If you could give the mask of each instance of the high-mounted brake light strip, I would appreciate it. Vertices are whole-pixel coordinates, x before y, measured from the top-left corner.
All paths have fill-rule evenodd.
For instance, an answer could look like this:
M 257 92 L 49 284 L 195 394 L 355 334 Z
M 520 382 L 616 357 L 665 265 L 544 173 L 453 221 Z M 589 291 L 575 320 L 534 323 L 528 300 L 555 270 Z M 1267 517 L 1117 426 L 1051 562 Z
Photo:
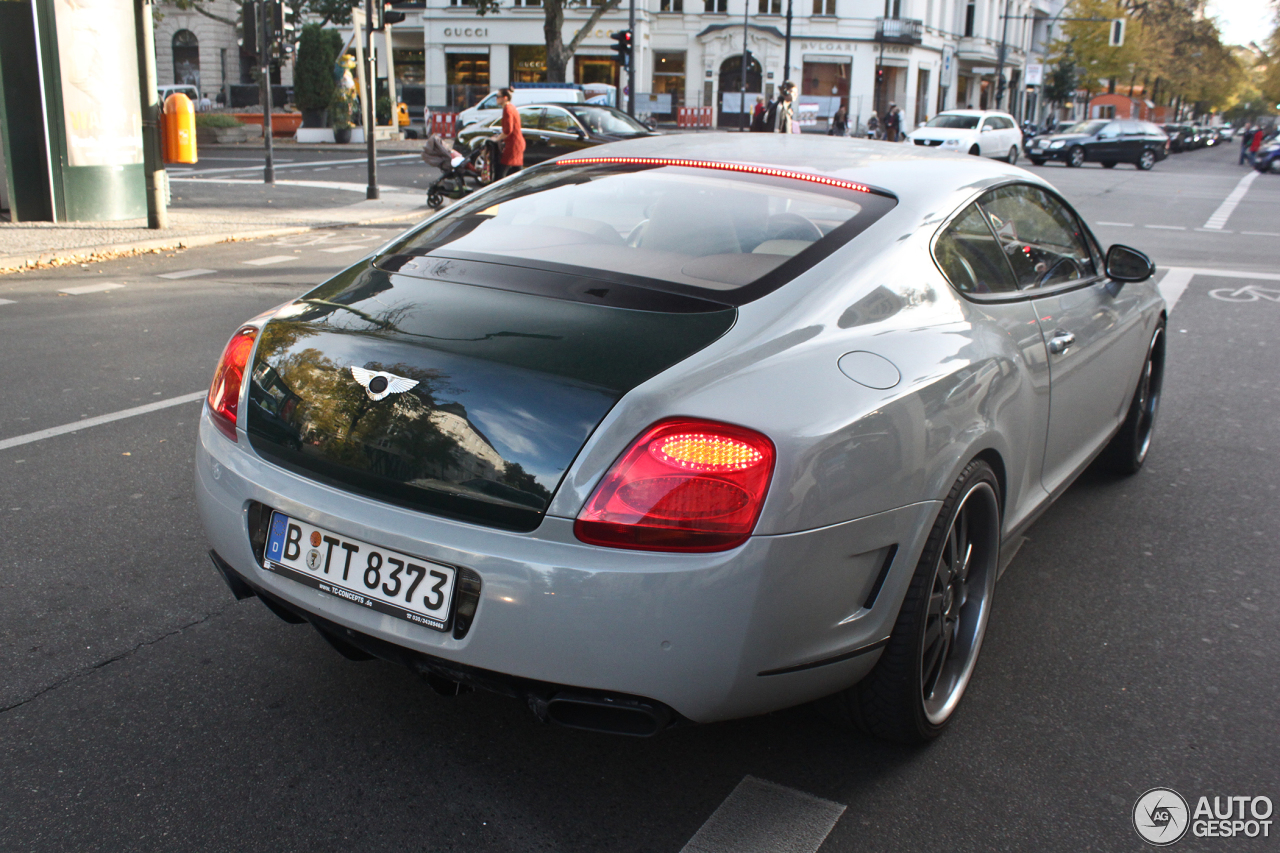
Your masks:
M 561 166 L 588 164 L 628 164 L 666 166 L 678 166 L 755 174 L 799 180 L 866 193 L 874 193 L 870 187 L 857 183 L 810 173 L 735 163 L 664 158 L 626 157 L 587 157 L 552 161 Z

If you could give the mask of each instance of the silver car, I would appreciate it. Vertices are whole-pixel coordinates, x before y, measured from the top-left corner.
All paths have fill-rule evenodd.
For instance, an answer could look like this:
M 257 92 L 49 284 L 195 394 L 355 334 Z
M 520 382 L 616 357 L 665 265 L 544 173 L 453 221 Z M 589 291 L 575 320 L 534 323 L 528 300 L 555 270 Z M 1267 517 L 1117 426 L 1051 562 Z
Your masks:
M 678 136 L 606 145 L 521 172 L 447 208 L 304 296 L 245 324 L 226 345 L 201 422 L 196 468 L 199 505 L 215 563 L 238 598 L 256 596 L 284 620 L 310 623 L 345 656 L 403 661 L 446 694 L 477 686 L 523 699 L 544 721 L 642 736 L 676 723 L 736 719 L 827 697 L 833 711 L 878 736 L 909 742 L 935 737 L 952 718 L 975 668 L 1001 565 L 1001 545 L 1018 536 L 1099 454 L 1118 473 L 1135 473 L 1148 453 L 1163 377 L 1165 308 L 1145 255 L 1118 245 L 1104 252 L 1082 220 L 1043 179 L 1000 162 L 879 143 L 801 136 L 725 135 L 693 140 Z

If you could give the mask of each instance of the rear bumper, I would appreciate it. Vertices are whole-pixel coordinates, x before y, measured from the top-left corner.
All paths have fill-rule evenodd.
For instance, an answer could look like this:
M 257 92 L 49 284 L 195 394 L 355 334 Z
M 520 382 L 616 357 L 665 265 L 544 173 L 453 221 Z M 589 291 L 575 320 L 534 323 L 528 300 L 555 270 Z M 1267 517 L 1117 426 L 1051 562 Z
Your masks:
M 928 501 L 831 527 L 785 535 L 754 537 L 738 549 L 715 554 L 671 554 L 608 549 L 585 545 L 572 537 L 572 519 L 549 517 L 532 533 L 511 533 L 425 515 L 365 499 L 310 481 L 260 460 L 242 439 L 232 444 L 202 417 L 196 464 L 197 502 L 211 546 L 238 581 L 269 602 L 275 600 L 319 627 L 386 645 L 376 656 L 403 658 L 417 669 L 482 673 L 478 678 L 646 698 L 695 723 L 761 714 L 824 696 L 853 684 L 871 669 L 891 628 L 938 504 Z M 335 532 L 474 571 L 483 581 L 472 627 L 463 639 L 360 607 L 261 568 L 249 540 L 248 505 L 253 500 Z

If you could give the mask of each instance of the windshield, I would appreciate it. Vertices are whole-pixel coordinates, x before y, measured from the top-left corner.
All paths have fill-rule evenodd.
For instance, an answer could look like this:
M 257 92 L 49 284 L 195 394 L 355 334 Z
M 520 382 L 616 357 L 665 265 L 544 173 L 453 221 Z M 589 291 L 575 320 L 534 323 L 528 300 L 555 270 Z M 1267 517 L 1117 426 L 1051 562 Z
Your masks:
M 794 276 L 853 237 L 893 205 L 886 197 L 801 179 L 747 174 L 723 169 L 629 163 L 625 164 L 557 165 L 534 169 L 456 205 L 390 250 L 388 255 L 419 255 L 488 261 L 554 270 L 570 267 L 589 275 L 624 276 L 677 285 L 679 291 L 731 291 L 757 281 L 795 259 Z
M 959 115 L 950 115 L 945 114 L 936 116 L 924 126 L 931 127 L 961 129 L 976 129 L 981 118 L 977 116 Z
M 592 107 L 571 105 L 566 107 L 577 119 L 593 133 L 624 136 L 644 135 L 649 132 L 646 128 L 624 113 L 610 107 L 602 106 Z
M 1110 123 L 1110 120 L 1104 119 L 1102 120 L 1090 120 L 1079 122 L 1060 132 L 1075 134 L 1093 135 Z

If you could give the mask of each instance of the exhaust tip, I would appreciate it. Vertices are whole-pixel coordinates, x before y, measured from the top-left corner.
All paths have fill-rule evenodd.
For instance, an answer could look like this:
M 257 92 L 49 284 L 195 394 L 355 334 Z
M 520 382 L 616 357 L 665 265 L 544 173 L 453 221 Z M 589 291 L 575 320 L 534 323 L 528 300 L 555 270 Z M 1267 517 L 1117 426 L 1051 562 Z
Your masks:
M 562 726 L 591 731 L 639 737 L 647 737 L 655 735 L 670 723 L 671 715 L 664 705 L 637 699 L 561 692 L 546 702 L 545 713 L 548 720 Z

